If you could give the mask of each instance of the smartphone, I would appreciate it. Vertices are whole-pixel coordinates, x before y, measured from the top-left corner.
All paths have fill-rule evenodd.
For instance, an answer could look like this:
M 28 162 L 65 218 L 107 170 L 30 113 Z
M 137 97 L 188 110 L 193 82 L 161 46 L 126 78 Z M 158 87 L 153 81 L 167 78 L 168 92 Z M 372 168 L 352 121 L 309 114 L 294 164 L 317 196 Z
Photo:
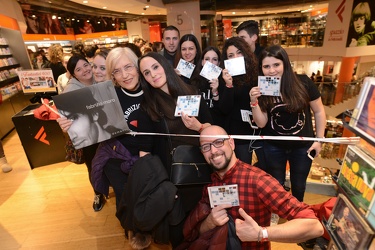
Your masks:
M 316 150 L 311 150 L 307 155 L 311 160 L 315 160 L 314 159 L 316 155 Z

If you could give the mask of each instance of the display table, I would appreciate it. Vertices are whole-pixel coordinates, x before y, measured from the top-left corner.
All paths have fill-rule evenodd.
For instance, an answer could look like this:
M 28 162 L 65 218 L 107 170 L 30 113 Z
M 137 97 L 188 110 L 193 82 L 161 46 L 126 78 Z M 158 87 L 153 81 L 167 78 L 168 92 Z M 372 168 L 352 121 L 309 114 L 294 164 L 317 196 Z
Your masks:
M 33 110 L 39 107 L 42 104 L 36 104 L 28 106 L 12 117 L 12 119 L 29 162 L 31 169 L 38 167 L 60 162 L 65 161 L 65 138 L 63 133 L 57 122 L 55 120 L 47 121 L 36 119 L 33 114 Z

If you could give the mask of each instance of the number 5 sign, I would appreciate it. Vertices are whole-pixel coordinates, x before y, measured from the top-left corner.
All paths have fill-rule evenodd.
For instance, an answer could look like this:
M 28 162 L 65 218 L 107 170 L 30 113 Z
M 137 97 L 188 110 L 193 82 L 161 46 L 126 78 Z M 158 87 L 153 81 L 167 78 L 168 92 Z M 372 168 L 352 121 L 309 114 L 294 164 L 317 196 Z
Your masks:
M 179 29 L 181 36 L 188 33 L 196 35 L 197 37 L 200 36 L 200 10 L 199 1 L 194 1 L 190 2 L 176 3 L 170 4 L 166 4 L 167 10 L 167 21 L 168 25 L 173 25 Z

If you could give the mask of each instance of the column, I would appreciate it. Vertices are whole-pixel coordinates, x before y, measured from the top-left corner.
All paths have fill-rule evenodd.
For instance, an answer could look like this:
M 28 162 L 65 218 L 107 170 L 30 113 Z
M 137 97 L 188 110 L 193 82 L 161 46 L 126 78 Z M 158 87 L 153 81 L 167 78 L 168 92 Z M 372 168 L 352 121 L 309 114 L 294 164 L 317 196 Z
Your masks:
M 150 41 L 150 39 L 149 22 L 147 18 L 142 18 L 135 21 L 128 21 L 126 22 L 129 39 L 129 42 L 133 43 L 133 41 L 135 38 L 140 37 L 147 41 Z
M 345 90 L 345 83 L 351 82 L 352 77 L 354 68 L 354 66 L 359 57 L 343 57 L 341 62 L 341 66 L 339 74 L 339 82 L 338 82 L 334 104 L 341 102 L 343 98 Z
M 190 1 L 188 2 L 176 3 L 166 4 L 167 12 L 167 25 L 172 25 L 178 28 L 182 37 L 185 34 L 192 34 L 196 36 L 199 42 L 201 40 L 201 36 L 200 13 L 200 8 L 199 1 Z

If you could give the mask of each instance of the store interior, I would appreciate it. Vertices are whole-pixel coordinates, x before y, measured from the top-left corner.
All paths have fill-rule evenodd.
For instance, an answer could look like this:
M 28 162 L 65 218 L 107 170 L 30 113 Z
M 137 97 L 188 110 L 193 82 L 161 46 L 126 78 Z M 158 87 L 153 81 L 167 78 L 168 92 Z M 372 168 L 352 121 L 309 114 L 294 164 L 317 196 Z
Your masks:
M 62 45 L 65 53 L 70 53 L 76 42 L 82 42 L 86 45 L 96 44 L 100 47 L 111 47 L 118 43 L 133 42 L 126 29 L 131 19 L 136 22 L 144 21 L 144 15 L 133 12 L 122 14 L 112 13 L 109 6 L 97 15 L 79 11 L 74 14 L 68 10 L 57 10 L 40 6 L 40 1 L 16 1 L 20 8 L 9 16 L 4 11 L 0 11 L 0 92 L 0 134 L 8 160 L 14 169 L 8 174 L 0 174 L 0 249 L 130 249 L 122 228 L 114 214 L 116 209 L 115 198 L 112 191 L 103 210 L 98 213 L 93 212 L 91 205 L 92 189 L 87 179 L 87 170 L 85 166 L 67 162 L 60 156 L 51 153 L 42 148 L 31 154 L 17 129 L 33 130 L 26 120 L 18 120 L 17 114 L 21 113 L 31 105 L 32 94 L 23 92 L 16 70 L 32 68 L 28 51 L 36 52 L 41 49 L 47 50 L 51 44 L 58 43 Z M 220 9 L 224 1 L 216 1 L 217 12 L 216 16 L 201 14 L 201 43 L 202 47 L 212 44 L 220 48 L 228 37 L 236 36 L 235 29 L 240 23 L 248 19 L 259 21 L 260 29 L 259 43 L 264 47 L 274 44 L 279 44 L 287 50 L 290 56 L 292 65 L 296 73 L 309 75 L 320 70 L 322 74 L 322 81 L 317 83 L 327 115 L 326 138 L 361 137 L 361 148 L 373 163 L 375 143 L 373 137 L 356 129 L 350 122 L 352 115 L 348 110 L 358 110 L 361 99 L 364 95 L 363 86 L 365 77 L 375 77 L 375 52 L 372 45 L 367 48 L 345 48 L 344 54 L 324 53 L 330 49 L 327 40 L 328 14 L 332 12 L 327 2 L 320 3 L 319 8 L 308 11 L 293 11 L 278 13 L 270 6 L 271 11 L 256 15 L 249 12 L 236 15 L 229 9 Z M 318 204 L 343 192 L 335 179 L 339 174 L 346 156 L 348 146 L 344 144 L 327 142 L 323 143 L 321 155 L 314 160 L 306 189 L 306 204 Z M 55 34 L 34 34 L 27 30 L 29 18 L 35 20 L 46 14 L 55 16 L 64 29 Z M 150 43 L 161 40 L 161 32 L 167 25 L 166 15 L 153 14 L 146 16 Z M 83 34 L 79 32 L 78 20 L 85 22 L 90 21 L 97 32 Z M 272 249 L 303 249 L 298 244 L 272 243 Z M 366 221 L 375 213 L 375 195 L 371 204 L 366 207 L 366 213 L 360 216 Z M 46 132 L 60 134 L 57 126 L 41 123 Z M 335 80 L 335 75 L 344 75 L 346 65 L 352 65 L 344 80 Z M 149 249 L 171 249 L 170 247 L 152 243 Z M 35 160 L 31 155 L 36 155 L 44 160 Z M 4 6 L 14 9 L 7 1 Z M 245 5 L 251 1 L 237 1 Z M 141 7 L 151 1 L 139 3 Z M 371 169 L 371 176 L 375 176 L 375 170 Z M 374 222 L 368 226 L 374 230 Z M 200 5 L 209 5 L 205 0 Z M 309 5 L 309 0 L 302 3 Z

